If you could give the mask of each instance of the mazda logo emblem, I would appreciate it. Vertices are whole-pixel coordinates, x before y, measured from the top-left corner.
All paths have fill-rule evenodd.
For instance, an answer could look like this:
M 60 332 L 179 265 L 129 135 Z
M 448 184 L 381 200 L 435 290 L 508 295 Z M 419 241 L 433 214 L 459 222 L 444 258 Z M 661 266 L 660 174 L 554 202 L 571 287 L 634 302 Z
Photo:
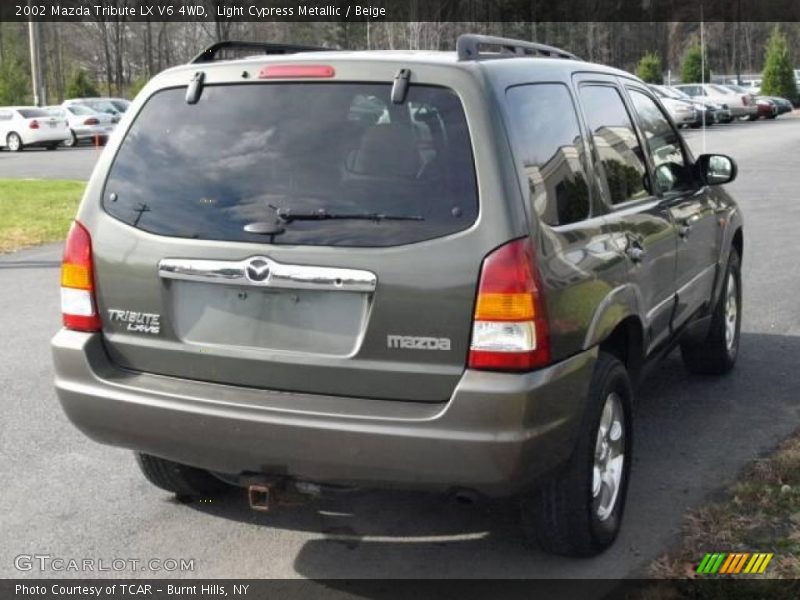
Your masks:
M 255 258 L 250 260 L 245 269 L 246 275 L 249 280 L 255 282 L 263 282 L 267 280 L 270 274 L 270 264 L 265 258 Z

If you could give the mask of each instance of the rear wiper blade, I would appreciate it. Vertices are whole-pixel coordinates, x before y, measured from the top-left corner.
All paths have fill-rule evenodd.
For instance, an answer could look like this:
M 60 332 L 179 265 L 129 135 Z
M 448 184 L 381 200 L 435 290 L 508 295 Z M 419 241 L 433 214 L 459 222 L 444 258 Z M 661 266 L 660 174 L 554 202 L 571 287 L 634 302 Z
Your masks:
M 365 220 L 378 222 L 386 220 L 399 221 L 424 221 L 424 217 L 417 215 L 396 215 L 381 213 L 335 213 L 322 210 L 310 212 L 295 212 L 290 209 L 278 209 L 277 216 L 280 221 L 286 223 L 290 223 L 294 221 L 338 220 Z

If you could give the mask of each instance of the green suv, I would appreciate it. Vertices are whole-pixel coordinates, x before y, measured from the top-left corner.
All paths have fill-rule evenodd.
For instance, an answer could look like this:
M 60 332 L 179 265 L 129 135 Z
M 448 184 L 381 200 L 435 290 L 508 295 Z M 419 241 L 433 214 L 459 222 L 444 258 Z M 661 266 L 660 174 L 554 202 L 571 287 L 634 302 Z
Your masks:
M 736 177 L 735 161 L 723 155 L 692 156 L 663 106 L 643 82 L 619 70 L 582 61 L 558 48 L 499 38 L 464 34 L 455 52 L 339 51 L 269 44 L 225 42 L 209 48 L 188 65 L 162 72 L 138 95 L 98 162 L 66 244 L 61 281 L 63 328 L 52 340 L 58 397 L 72 422 L 94 440 L 135 450 L 143 472 L 153 484 L 182 496 L 207 495 L 230 483 L 247 488 L 252 506 L 267 511 L 287 491 L 394 486 L 521 498 L 523 530 L 551 552 L 588 556 L 608 548 L 620 529 L 631 462 L 633 392 L 649 365 L 679 345 L 686 366 L 695 373 L 722 374 L 733 367 L 738 351 L 741 308 L 742 215 L 721 186 Z

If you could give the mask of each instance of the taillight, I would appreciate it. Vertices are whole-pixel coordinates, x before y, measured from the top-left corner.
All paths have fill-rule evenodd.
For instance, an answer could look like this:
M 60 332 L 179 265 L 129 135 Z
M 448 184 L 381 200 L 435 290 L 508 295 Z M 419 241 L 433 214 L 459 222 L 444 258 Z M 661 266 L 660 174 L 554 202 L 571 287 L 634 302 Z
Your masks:
M 84 125 L 98 125 L 100 121 L 96 118 L 89 118 L 84 121 Z
M 293 65 L 270 65 L 263 67 L 260 71 L 258 76 L 260 79 L 283 78 L 329 78 L 334 77 L 335 71 L 333 67 L 328 65 L 298 64 Z
M 744 95 L 746 96 L 742 96 L 742 101 L 744 106 L 748 106 L 749 104 L 749 100 L 748 96 Z
M 29 127 L 31 129 L 39 129 L 39 124 L 37 120 L 32 120 L 31 122 L 30 120 Z
M 61 308 L 64 326 L 69 329 L 92 332 L 101 330 L 101 323 L 96 309 L 91 241 L 89 233 L 79 222 L 74 221 L 67 237 L 62 264 L 61 277 Z
M 488 255 L 483 262 L 477 296 L 468 366 L 473 369 L 503 371 L 528 371 L 549 364 L 551 359 L 548 327 L 543 288 L 536 264 L 533 247 L 528 239 L 520 239 L 500 247 Z

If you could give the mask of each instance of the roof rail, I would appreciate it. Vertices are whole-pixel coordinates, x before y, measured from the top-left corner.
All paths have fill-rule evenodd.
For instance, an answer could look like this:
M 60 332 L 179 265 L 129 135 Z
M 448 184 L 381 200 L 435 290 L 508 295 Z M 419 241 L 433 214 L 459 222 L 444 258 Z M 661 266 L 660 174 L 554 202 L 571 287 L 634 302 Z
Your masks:
M 499 37 L 475 34 L 462 34 L 457 39 L 456 48 L 459 61 L 476 60 L 480 58 L 532 56 L 542 56 L 576 60 L 580 60 L 576 55 L 556 47 L 538 43 Z M 499 47 L 499 52 L 480 54 L 481 46 Z
M 217 60 L 226 60 L 219 56 L 227 52 L 229 53 L 240 54 L 244 52 L 250 52 L 253 54 L 263 54 L 267 55 L 280 54 L 290 54 L 303 52 L 326 51 L 331 49 L 319 47 L 258 42 L 236 41 L 222 41 L 211 45 L 204 50 L 192 59 L 189 64 L 213 62 Z

